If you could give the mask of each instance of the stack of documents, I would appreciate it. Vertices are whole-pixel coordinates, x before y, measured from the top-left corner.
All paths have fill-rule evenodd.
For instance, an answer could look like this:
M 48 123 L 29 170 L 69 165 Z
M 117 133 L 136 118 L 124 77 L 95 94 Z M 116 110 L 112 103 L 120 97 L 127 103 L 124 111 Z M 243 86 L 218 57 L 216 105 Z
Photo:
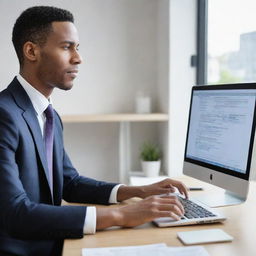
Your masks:
M 117 247 L 94 248 L 86 248 L 82 249 L 82 256 L 196 256 L 209 256 L 209 255 L 205 249 L 201 246 L 178 247 L 167 247 L 166 244 L 162 243 L 163 244 L 154 244 L 137 246 Z

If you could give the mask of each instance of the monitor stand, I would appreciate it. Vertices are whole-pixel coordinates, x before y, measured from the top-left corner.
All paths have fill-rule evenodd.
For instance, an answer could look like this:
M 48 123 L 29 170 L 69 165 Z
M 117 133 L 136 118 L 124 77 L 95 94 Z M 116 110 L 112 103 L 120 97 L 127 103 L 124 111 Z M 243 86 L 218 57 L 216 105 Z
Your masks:
M 242 198 L 237 195 L 236 194 L 226 190 L 225 192 L 219 192 L 212 194 L 203 194 L 193 197 L 193 199 L 195 199 L 200 202 L 210 207 L 217 207 L 233 205 L 240 204 L 246 201 L 246 198 Z

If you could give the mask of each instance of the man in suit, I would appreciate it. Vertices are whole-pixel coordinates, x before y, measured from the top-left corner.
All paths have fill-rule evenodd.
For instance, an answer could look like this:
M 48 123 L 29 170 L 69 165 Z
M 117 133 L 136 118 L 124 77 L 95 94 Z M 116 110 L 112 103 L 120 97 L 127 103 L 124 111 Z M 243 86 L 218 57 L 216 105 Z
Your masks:
M 176 219 L 183 215 L 184 209 L 175 196 L 155 196 L 173 192 L 175 187 L 183 194 L 187 196 L 186 186 L 177 180 L 168 179 L 146 186 L 128 186 L 100 181 L 80 176 L 72 164 L 64 149 L 62 131 L 62 123 L 57 113 L 52 109 L 50 95 L 54 89 L 68 90 L 72 88 L 74 80 L 78 72 L 78 67 L 82 60 L 78 52 L 79 41 L 78 34 L 73 22 L 73 17 L 71 13 L 65 10 L 53 7 L 37 6 L 25 10 L 16 21 L 13 30 L 13 42 L 20 64 L 20 71 L 7 88 L 0 93 L 0 255 L 38 256 L 60 255 L 64 238 L 81 238 L 85 234 L 93 234 L 97 230 L 103 229 L 111 226 L 133 227 L 160 217 L 170 216 Z M 103 204 L 116 203 L 136 196 L 144 199 L 136 203 L 118 207 L 102 208 L 79 206 L 61 206 L 62 199 L 71 202 Z

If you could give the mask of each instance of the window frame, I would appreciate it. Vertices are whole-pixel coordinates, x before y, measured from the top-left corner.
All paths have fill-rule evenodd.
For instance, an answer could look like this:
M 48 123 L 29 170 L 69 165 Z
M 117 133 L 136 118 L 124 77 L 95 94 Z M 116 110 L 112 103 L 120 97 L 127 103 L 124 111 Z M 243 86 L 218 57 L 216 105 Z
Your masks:
M 208 40 L 208 0 L 198 0 L 197 3 L 197 53 L 196 64 L 197 68 L 196 75 L 196 84 L 199 85 L 203 85 L 207 84 L 207 71 L 208 65 L 207 63 L 208 59 L 207 54 L 208 56 L 208 46 L 207 48 Z

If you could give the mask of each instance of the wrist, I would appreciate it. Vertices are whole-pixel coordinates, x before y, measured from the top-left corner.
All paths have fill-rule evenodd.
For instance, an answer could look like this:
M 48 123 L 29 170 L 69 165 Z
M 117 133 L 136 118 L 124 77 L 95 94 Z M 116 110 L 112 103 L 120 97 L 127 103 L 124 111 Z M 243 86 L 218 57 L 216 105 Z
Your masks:
M 143 193 L 143 191 L 142 186 L 120 186 L 117 193 L 117 201 L 121 202 L 122 201 L 129 199 L 133 197 L 142 197 Z
M 119 226 L 123 223 L 122 222 L 123 217 L 121 212 L 119 209 L 119 207 L 112 207 L 108 208 L 102 207 L 104 208 L 101 207 L 97 208 L 96 209 L 97 213 L 96 228 L 98 230 L 99 230 L 114 226 Z
M 113 208 L 112 214 L 113 220 L 113 226 L 123 226 L 124 220 L 124 215 L 121 209 L 122 208 L 124 207 L 115 207 L 117 208 Z
M 138 186 L 137 189 L 137 197 L 142 198 L 142 199 L 146 197 L 146 193 L 145 186 Z

